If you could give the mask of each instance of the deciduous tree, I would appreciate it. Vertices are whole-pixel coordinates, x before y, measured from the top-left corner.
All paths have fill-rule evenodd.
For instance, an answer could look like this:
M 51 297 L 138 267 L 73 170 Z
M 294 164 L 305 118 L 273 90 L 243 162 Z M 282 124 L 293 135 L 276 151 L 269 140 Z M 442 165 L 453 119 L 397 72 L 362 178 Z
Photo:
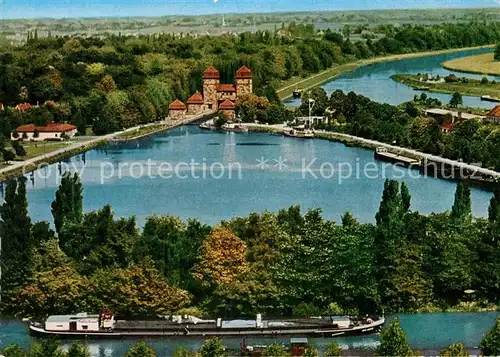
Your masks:
M 402 328 L 398 319 L 394 319 L 389 325 L 384 328 L 381 334 L 380 339 L 381 342 L 375 353 L 376 356 L 413 356 L 412 350 L 408 342 L 406 334 Z

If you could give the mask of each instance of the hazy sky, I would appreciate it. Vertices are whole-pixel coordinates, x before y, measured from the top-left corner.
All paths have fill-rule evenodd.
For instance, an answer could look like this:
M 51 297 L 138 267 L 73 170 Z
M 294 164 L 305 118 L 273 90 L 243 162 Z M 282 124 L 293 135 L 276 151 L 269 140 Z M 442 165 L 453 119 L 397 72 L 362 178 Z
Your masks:
M 149 16 L 203 14 L 238 12 L 254 12 L 344 10 L 373 9 L 408 8 L 426 8 L 447 7 L 451 8 L 462 7 L 489 7 L 498 6 L 500 0 L 220 0 L 216 3 L 212 0 L 143 0 L 139 1 L 127 0 L 0 0 L 0 18 L 70 17 L 121 16 Z

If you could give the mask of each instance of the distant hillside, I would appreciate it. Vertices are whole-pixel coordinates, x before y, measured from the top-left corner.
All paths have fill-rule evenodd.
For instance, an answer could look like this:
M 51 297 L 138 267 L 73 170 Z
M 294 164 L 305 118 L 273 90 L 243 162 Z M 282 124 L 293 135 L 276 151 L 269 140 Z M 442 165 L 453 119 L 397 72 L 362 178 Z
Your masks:
M 369 28 L 382 24 L 399 24 L 408 23 L 431 24 L 445 22 L 500 21 L 499 8 L 473 8 L 471 9 L 444 9 L 345 11 L 332 12 L 286 13 L 228 14 L 223 15 L 225 26 L 222 26 L 223 20 L 221 15 L 180 16 L 109 18 L 37 19 L 2 20 L 1 33 L 11 40 L 24 41 L 28 33 L 37 29 L 39 37 L 47 36 L 49 32 L 53 35 L 93 35 L 116 34 L 120 33 L 129 35 L 159 33 L 193 33 L 202 34 L 207 33 L 213 35 L 230 32 L 241 33 L 239 32 L 279 28 L 292 22 L 303 24 L 314 24 L 317 29 L 339 29 L 347 25 L 362 26 Z

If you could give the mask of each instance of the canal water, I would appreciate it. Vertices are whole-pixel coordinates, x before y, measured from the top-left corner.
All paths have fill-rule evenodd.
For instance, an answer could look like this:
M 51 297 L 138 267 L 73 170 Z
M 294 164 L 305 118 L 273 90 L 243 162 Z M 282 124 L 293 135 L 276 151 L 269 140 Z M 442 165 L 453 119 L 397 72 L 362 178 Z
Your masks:
M 395 81 L 390 78 L 393 74 L 413 74 L 424 73 L 435 75 L 446 76 L 453 73 L 460 77 L 465 77 L 477 79 L 482 79 L 483 75 L 463 73 L 448 70 L 441 67 L 441 63 L 445 62 L 452 59 L 483 53 L 491 52 L 493 49 L 478 49 L 480 50 L 464 51 L 438 55 L 383 62 L 365 66 L 358 68 L 351 72 L 346 73 L 333 80 L 326 83 L 322 86 L 329 94 L 334 91 L 339 89 L 345 92 L 353 91 L 359 94 L 366 96 L 375 101 L 397 105 L 411 100 L 416 94 L 420 95 L 422 92 L 414 90 L 410 87 Z M 483 101 L 478 97 L 463 96 L 464 106 L 486 108 L 492 108 L 495 103 Z M 443 103 L 449 103 L 452 95 L 446 94 L 425 92 L 430 97 L 437 98 Z M 288 105 L 296 106 L 300 104 L 300 99 L 290 99 L 284 102 Z M 500 76 L 485 76 L 492 80 L 500 81 Z
M 495 319 L 500 314 L 495 312 L 485 313 L 440 313 L 409 315 L 398 315 L 389 317 L 389 321 L 395 317 L 399 318 L 403 328 L 408 335 L 411 346 L 416 349 L 438 350 L 451 344 L 461 342 L 471 348 L 476 347 L 489 329 L 493 326 Z M 102 340 L 98 341 L 81 341 L 89 347 L 92 357 L 123 357 L 127 350 L 138 341 L 130 340 Z M 16 343 L 26 348 L 35 340 L 28 335 L 26 326 L 22 322 L 0 321 L 0 349 L 10 343 Z M 310 339 L 310 341 L 322 351 L 330 342 L 334 341 L 344 348 L 354 349 L 373 348 L 378 345 L 378 335 L 359 336 L 360 337 Z M 170 357 L 180 345 L 192 350 L 198 350 L 204 340 L 192 339 L 158 339 L 146 341 L 148 344 L 155 348 L 159 357 Z M 247 339 L 247 344 L 287 343 L 287 339 L 281 338 L 279 339 Z M 235 352 L 239 349 L 242 339 L 224 339 L 225 346 Z M 70 342 L 65 342 L 64 348 Z
M 204 131 L 196 126 L 187 126 L 136 141 L 112 143 L 29 174 L 27 194 L 31 219 L 52 221 L 50 207 L 62 173 L 71 170 L 81 172 L 84 190 L 84 211 L 97 210 L 109 202 L 118 216 L 136 216 L 139 225 L 143 225 L 147 216 L 158 214 L 177 215 L 184 219 L 195 217 L 211 225 L 236 216 L 245 216 L 252 212 L 274 211 L 294 205 L 301 205 L 302 209 L 321 208 L 327 218 L 337 220 L 348 210 L 361 221 L 372 222 L 379 207 L 385 178 L 395 178 L 406 181 L 412 194 L 412 209 L 424 213 L 441 212 L 452 208 L 456 183 L 420 175 L 419 171 L 406 170 L 390 164 L 375 161 L 373 151 L 322 140 L 302 140 L 264 133 L 235 134 Z M 473 212 L 475 216 L 486 216 L 491 193 L 478 189 L 472 189 Z

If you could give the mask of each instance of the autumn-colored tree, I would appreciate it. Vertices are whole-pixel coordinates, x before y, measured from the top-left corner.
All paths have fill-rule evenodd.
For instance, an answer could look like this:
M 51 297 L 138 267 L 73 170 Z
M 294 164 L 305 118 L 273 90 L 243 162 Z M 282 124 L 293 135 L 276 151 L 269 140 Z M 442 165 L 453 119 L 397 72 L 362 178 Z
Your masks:
M 148 261 L 138 265 L 134 265 L 125 269 L 101 270 L 92 275 L 91 282 L 94 288 L 90 298 L 93 304 L 93 308 L 97 309 L 101 306 L 107 306 L 116 312 L 127 314 L 148 314 L 152 313 L 165 314 L 174 312 L 190 303 L 190 295 L 185 291 L 171 286 L 156 268 L 154 267 L 152 262 Z
M 203 242 L 201 255 L 197 263 L 194 268 L 194 275 L 197 280 L 201 281 L 203 285 L 207 286 L 228 285 L 235 283 L 248 271 L 248 263 L 245 256 L 246 256 L 247 247 L 245 243 L 233 233 L 230 229 L 221 227 L 216 227 L 207 239 Z

